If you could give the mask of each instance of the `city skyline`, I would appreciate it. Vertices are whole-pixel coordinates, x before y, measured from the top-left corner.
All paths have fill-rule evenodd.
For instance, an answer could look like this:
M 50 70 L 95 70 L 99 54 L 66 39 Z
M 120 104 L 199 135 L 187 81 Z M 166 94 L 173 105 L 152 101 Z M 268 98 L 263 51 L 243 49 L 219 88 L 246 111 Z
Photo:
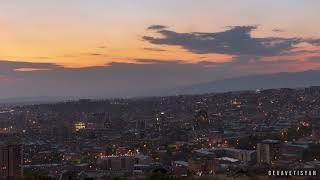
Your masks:
M 113 99 L 103 100 L 83 99 L 75 101 L 26 105 L 0 106 L 0 163 L 2 167 L 0 171 L 0 177 L 29 177 L 33 179 L 111 179 L 119 178 L 128 179 L 157 179 L 161 177 L 165 179 L 179 179 L 183 178 L 200 179 L 227 179 L 232 178 L 253 179 L 267 179 L 271 176 L 283 176 L 302 179 L 306 176 L 318 177 L 320 166 L 320 87 L 292 89 L 287 88 L 256 91 L 231 92 L 218 94 L 188 95 L 126 99 Z

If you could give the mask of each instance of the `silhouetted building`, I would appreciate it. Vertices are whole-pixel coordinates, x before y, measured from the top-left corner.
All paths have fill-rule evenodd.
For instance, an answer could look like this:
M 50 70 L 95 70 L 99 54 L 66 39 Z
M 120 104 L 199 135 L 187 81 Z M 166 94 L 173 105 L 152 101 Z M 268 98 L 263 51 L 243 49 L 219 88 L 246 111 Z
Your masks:
M 0 177 L 11 177 L 22 176 L 23 174 L 23 149 L 22 145 L 2 145 L 4 146 L 0 146 Z
M 257 159 L 258 163 L 264 163 L 269 164 L 271 165 L 273 161 L 278 160 L 280 156 L 281 150 L 280 151 L 281 146 L 280 142 L 276 140 L 265 140 L 260 143 L 257 144 Z
M 112 121 L 109 113 L 105 114 L 104 128 L 106 129 L 110 129 L 112 126 Z
M 157 115 L 156 119 L 156 123 L 155 125 L 158 130 L 158 131 L 162 131 L 167 129 L 169 125 L 168 119 L 165 114 L 165 112 L 161 112 L 161 113 Z
M 118 174 L 123 174 L 123 175 L 127 174 L 132 174 L 134 169 L 134 157 L 132 156 L 108 156 L 106 157 L 102 157 L 102 158 L 98 160 L 98 163 L 103 170 L 110 171 L 111 174 L 117 173 Z

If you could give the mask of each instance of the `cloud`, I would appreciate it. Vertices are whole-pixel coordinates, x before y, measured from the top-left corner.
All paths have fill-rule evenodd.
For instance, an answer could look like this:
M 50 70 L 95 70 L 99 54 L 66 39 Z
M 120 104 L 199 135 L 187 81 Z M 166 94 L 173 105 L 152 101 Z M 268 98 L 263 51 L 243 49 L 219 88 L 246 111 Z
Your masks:
M 318 50 L 312 50 L 302 49 L 300 50 L 296 50 L 283 53 L 281 55 L 285 56 L 287 55 L 291 56 L 289 55 L 294 56 L 298 56 L 302 54 L 318 54 L 320 51 Z
M 95 53 L 87 53 L 87 55 L 92 56 L 103 56 L 105 54 Z
M 37 57 L 33 57 L 31 58 L 40 59 L 49 59 L 50 57 L 43 56 L 39 56 Z
M 316 57 L 312 57 L 305 60 L 307 62 L 311 62 L 320 63 L 320 56 L 314 56 Z
M 283 54 L 296 48 L 295 46 L 302 42 L 311 43 L 315 45 L 320 44 L 320 40 L 316 39 L 311 39 L 307 40 L 300 38 L 265 37 L 264 38 L 258 37 L 253 37 L 252 34 L 253 31 L 257 30 L 258 26 L 231 26 L 227 30 L 220 32 L 207 33 L 201 32 L 181 33 L 165 29 L 153 29 L 162 37 L 143 36 L 143 40 L 156 45 L 166 45 L 179 46 L 191 52 L 199 54 L 216 53 L 228 54 L 232 55 L 241 56 L 245 55 L 258 56 L 275 56 Z
M 152 25 L 150 26 L 146 29 L 151 30 L 161 30 L 169 28 L 167 26 L 159 25 Z
M 136 59 L 137 64 L 138 63 L 147 64 L 184 64 L 184 61 L 180 60 L 165 60 L 149 59 Z
M 260 58 L 256 56 L 239 56 L 228 62 L 219 63 L 209 60 L 191 63 L 183 60 L 136 59 L 134 63 L 116 62 L 110 63 L 103 66 L 79 68 L 74 68 L 62 67 L 58 65 L 49 63 L 36 63 L 22 62 L 0 61 L 0 72 L 1 78 L 0 97 L 8 97 L 47 96 L 91 96 L 114 97 L 131 97 L 136 96 L 159 95 L 163 90 L 193 84 L 253 74 L 273 72 L 276 68 L 296 63 L 298 62 L 288 60 L 270 61 L 264 61 Z M 17 71 L 17 69 L 38 69 L 34 71 Z M 249 67 L 250 71 L 246 68 Z
M 144 50 L 153 51 L 163 52 L 168 51 L 160 48 L 143 48 Z
M 226 65 L 230 63 L 226 62 L 228 63 L 223 62 L 221 63 L 209 61 L 205 61 L 193 62 L 188 63 L 188 62 L 181 60 L 166 60 L 148 59 L 136 59 L 136 62 L 139 64 L 158 64 L 158 65 L 162 64 L 171 65 L 169 64 L 180 65 L 198 65 L 204 67 L 213 66 L 222 65 Z
M 52 69 L 42 68 L 18 68 L 13 71 L 16 71 L 25 72 L 40 71 L 49 71 Z
M 231 69 L 222 68 L 206 67 L 209 63 L 185 63 L 181 60 L 168 60 L 168 61 L 153 59 L 137 59 L 135 63 L 126 63 L 114 62 L 104 66 L 80 68 L 72 68 L 62 67 L 56 64 L 0 61 L 0 70 L 2 78 L 0 89 L 0 97 L 19 97 L 42 96 L 92 96 L 115 97 L 127 97 L 153 95 L 158 95 L 163 90 L 169 88 L 173 88 L 184 85 L 215 80 L 224 77 L 231 77 L 236 72 Z M 51 70 L 45 71 L 16 71 L 21 68 L 38 69 L 46 68 Z M 18 81 L 17 79 L 24 79 Z
M 272 30 L 273 32 L 280 33 L 285 32 L 285 30 L 277 28 L 276 28 Z
M 38 63 L 24 62 L 20 62 L 10 61 L 0 60 L 0 70 L 1 74 L 9 74 L 16 70 L 17 69 L 59 69 L 64 68 L 61 66 L 56 64 L 48 63 Z
M 208 66 L 212 66 L 215 65 L 213 66 L 225 64 L 227 63 L 221 63 L 209 61 L 199 61 L 198 64 L 201 65 Z
M 315 46 L 320 46 L 320 39 L 315 39 L 309 38 L 311 39 L 307 39 L 305 40 L 306 42 L 311 44 Z

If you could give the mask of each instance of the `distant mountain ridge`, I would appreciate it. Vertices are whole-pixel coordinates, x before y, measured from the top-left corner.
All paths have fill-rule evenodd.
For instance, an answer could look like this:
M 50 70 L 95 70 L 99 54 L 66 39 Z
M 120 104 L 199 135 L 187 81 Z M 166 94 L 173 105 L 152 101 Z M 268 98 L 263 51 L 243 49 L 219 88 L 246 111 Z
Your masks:
M 211 82 L 196 84 L 188 86 L 180 87 L 170 90 L 166 93 L 172 95 L 179 94 L 196 94 L 213 93 L 235 91 L 251 90 L 262 89 L 267 89 L 290 88 L 297 88 L 315 86 L 320 86 L 320 71 L 310 70 L 311 71 L 297 72 L 284 72 L 273 74 L 254 75 L 228 79 Z

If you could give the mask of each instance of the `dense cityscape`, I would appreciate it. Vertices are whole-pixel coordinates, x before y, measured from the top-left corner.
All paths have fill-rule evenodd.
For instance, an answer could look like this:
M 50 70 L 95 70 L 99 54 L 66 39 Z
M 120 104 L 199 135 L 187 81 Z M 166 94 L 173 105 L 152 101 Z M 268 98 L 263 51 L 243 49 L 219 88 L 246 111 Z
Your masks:
M 152 179 L 161 178 L 206 178 L 264 177 L 270 175 L 287 176 L 274 170 L 299 169 L 299 171 L 289 171 L 295 176 L 315 176 L 320 167 L 320 87 L 311 87 L 296 89 L 275 89 L 221 93 L 198 95 L 183 95 L 167 97 L 153 97 L 143 98 L 98 100 L 82 99 L 78 101 L 68 101 L 54 104 L 14 105 L 2 105 L 0 111 L 0 134 L 1 138 L 0 153 L 0 177 L 21 177 L 55 179 L 95 179 L 130 178 Z
M 10 0 L 0 2 L 0 180 L 227 180 L 320 179 L 320 35 L 319 14 L 320 1 L 281 0 L 100 0 Z

